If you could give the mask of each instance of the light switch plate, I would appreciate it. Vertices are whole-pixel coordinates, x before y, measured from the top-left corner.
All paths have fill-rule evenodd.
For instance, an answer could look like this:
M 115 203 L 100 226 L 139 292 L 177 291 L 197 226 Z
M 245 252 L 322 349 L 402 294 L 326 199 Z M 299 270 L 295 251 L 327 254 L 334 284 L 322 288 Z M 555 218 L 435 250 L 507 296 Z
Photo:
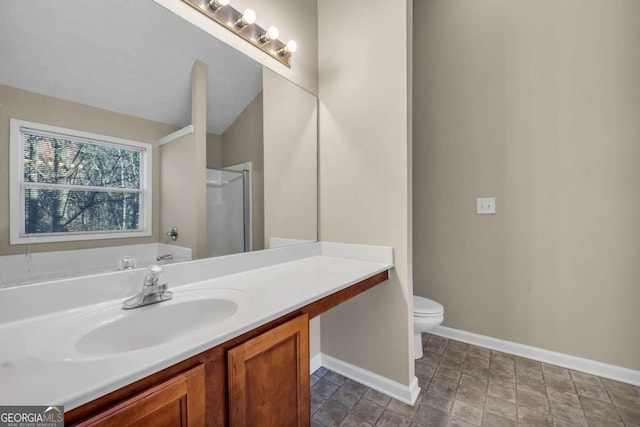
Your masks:
M 488 214 L 496 214 L 496 202 L 495 198 L 477 198 L 476 202 L 477 214 L 483 215 Z

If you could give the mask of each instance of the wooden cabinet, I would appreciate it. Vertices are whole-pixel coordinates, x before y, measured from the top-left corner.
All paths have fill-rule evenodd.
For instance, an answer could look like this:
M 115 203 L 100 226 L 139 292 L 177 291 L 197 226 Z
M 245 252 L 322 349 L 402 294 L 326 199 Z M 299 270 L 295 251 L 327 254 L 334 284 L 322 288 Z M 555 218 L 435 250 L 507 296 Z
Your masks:
M 203 427 L 205 423 L 205 388 L 204 365 L 200 365 L 182 374 L 163 382 L 120 403 L 112 408 L 99 413 L 77 424 L 77 426 L 114 427 L 122 427 L 126 426 L 137 427 L 187 427 Z
M 270 426 L 277 427 L 296 426 L 301 427 L 310 425 L 310 384 L 308 330 L 308 316 L 304 314 L 250 340 L 228 351 L 229 426 L 236 427 Z

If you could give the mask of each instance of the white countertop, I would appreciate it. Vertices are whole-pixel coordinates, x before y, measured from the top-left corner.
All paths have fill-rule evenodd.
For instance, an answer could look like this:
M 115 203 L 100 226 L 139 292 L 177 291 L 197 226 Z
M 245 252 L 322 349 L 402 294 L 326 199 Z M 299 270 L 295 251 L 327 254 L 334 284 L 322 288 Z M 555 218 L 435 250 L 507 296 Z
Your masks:
M 170 290 L 176 293 L 201 289 L 234 289 L 248 292 L 252 297 L 235 315 L 223 323 L 199 333 L 187 333 L 178 340 L 162 345 L 100 358 L 90 357 L 62 361 L 51 356 L 59 350 L 54 348 L 51 352 L 35 351 L 34 341 L 39 340 L 43 331 L 74 318 L 108 306 L 121 305 L 123 300 L 118 279 L 130 283 L 144 273 L 127 272 L 6 289 L 0 289 L 0 343 L 0 405 L 64 405 L 67 411 L 240 335 L 292 311 L 390 268 L 393 264 L 392 248 L 326 243 L 322 242 L 292 247 L 166 266 Z M 178 276 L 204 279 L 173 286 Z M 212 268 L 232 273 L 207 279 Z M 104 283 L 114 283 L 115 295 L 104 290 Z M 42 307 L 43 300 L 49 301 L 58 308 Z M 127 285 L 124 294 L 130 296 L 136 293 Z M 98 292 L 103 298 L 96 302 L 91 297 Z M 61 289 L 73 295 L 65 297 L 60 295 Z

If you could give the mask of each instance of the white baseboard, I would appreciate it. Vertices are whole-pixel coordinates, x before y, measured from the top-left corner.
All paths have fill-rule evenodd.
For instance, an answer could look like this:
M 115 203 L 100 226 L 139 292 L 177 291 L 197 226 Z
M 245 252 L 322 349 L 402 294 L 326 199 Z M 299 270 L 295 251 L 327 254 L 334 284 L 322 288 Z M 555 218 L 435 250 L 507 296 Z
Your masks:
M 322 353 L 318 353 L 316 354 L 310 358 L 310 373 L 312 374 L 318 369 L 322 366 Z
M 429 332 L 429 333 L 447 338 L 519 356 L 562 367 L 634 385 L 640 386 L 640 371 L 596 361 L 522 344 L 490 337 L 452 328 L 440 326 Z
M 319 357 L 322 366 L 357 382 L 387 395 L 397 400 L 410 405 L 414 405 L 420 391 L 417 377 L 414 377 L 408 386 L 389 379 L 374 373 L 330 356 L 320 353 L 312 359 Z

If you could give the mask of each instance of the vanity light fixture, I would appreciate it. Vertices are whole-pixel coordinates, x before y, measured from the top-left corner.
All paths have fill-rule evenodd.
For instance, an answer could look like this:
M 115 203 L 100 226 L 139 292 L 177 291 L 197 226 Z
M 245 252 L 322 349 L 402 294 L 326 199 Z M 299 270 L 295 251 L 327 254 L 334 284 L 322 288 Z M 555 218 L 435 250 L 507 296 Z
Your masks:
M 272 26 L 265 30 L 256 23 L 256 15 L 255 11 L 251 9 L 247 9 L 241 12 L 229 4 L 231 0 L 182 0 L 182 1 L 242 38 L 280 62 L 290 68 L 292 55 L 297 49 L 297 43 L 291 40 L 286 44 L 278 39 L 279 35 L 278 27 Z

